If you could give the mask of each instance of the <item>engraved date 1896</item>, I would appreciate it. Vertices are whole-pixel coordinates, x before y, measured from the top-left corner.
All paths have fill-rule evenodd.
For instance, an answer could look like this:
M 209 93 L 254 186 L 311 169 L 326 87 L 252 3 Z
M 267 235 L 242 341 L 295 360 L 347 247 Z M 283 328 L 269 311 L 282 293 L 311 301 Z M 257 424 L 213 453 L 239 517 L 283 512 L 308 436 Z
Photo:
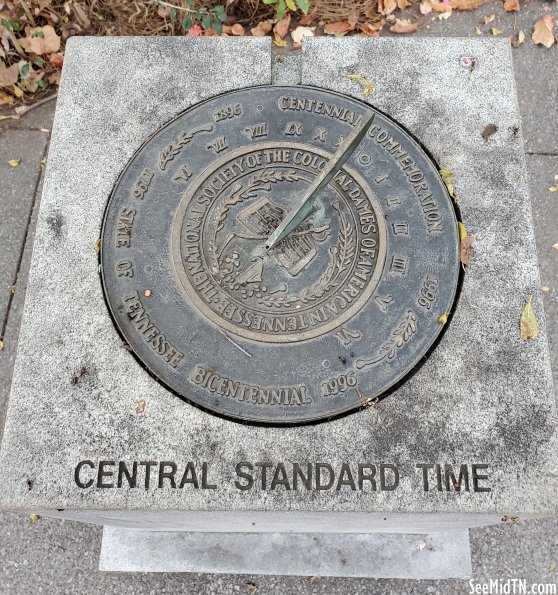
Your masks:
M 240 116 L 243 112 L 242 107 L 240 103 L 236 103 L 225 107 L 216 111 L 213 115 L 216 122 L 228 119 L 232 119 L 236 116 Z
M 357 385 L 358 381 L 353 370 L 351 370 L 346 373 L 332 378 L 322 383 L 321 389 L 323 397 L 334 396 L 346 392 L 349 388 Z

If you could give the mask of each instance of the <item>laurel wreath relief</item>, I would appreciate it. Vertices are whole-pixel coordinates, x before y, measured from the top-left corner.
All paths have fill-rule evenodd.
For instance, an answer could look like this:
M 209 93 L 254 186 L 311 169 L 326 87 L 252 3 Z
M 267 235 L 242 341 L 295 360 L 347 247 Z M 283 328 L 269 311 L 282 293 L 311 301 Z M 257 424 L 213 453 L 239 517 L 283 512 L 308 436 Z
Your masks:
M 408 310 L 405 316 L 405 318 L 393 333 L 391 337 L 380 347 L 376 356 L 371 358 L 357 360 L 356 365 L 357 369 L 361 369 L 365 367 L 372 366 L 384 359 L 392 360 L 396 355 L 399 349 L 407 343 L 417 331 L 417 316 L 412 310 Z
M 213 125 L 205 125 L 194 129 L 190 132 L 183 132 L 176 137 L 166 148 L 162 150 L 159 156 L 159 166 L 161 170 L 164 170 L 168 162 L 173 160 L 183 147 L 188 144 L 195 135 L 201 132 L 211 132 L 213 129 Z
M 355 254 L 356 244 L 354 229 L 346 220 L 337 202 L 333 206 L 339 214 L 340 224 L 338 243 L 329 249 L 329 261 L 328 266 L 323 274 L 313 285 L 294 295 L 264 295 L 256 298 L 259 303 L 267 307 L 290 307 L 297 303 L 306 304 L 322 297 L 326 292 L 339 285 L 341 273 L 349 267 Z M 258 192 L 271 189 L 271 184 L 281 181 L 293 182 L 302 178 L 295 170 L 285 171 L 270 169 L 258 173 L 250 181 L 246 187 L 239 183 L 234 186 L 231 193 L 221 201 L 216 210 L 213 239 L 209 241 L 208 252 L 212 272 L 218 282 L 231 288 L 234 281 L 231 275 L 231 266 L 223 266 L 217 244 L 217 233 L 223 229 L 230 207 L 257 196 Z

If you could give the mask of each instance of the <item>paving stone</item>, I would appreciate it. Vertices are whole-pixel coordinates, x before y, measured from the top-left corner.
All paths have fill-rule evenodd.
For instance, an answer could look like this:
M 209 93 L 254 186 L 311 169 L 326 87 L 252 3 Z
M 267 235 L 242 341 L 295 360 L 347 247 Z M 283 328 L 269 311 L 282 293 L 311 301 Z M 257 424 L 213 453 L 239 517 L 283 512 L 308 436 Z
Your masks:
M 558 173 L 558 156 L 528 155 L 527 160 L 529 174 L 535 233 L 540 270 L 541 286 L 549 287 L 549 291 L 542 293 L 548 329 L 548 333 L 551 350 L 552 364 L 555 377 L 555 384 L 558 388 L 558 254 L 558 250 L 552 246 L 558 242 L 558 192 L 549 192 L 548 187 L 558 184 L 556 177 Z
M 2 530 L 2 541 L 0 545 L 0 593 L 33 593 L 42 592 L 47 594 L 132 593 L 136 595 L 151 595 L 155 593 L 194 595 L 204 594 L 227 595 L 250 592 L 247 583 L 256 584 L 259 593 L 267 595 L 316 594 L 332 595 L 413 593 L 470 594 L 469 581 L 458 579 L 433 580 L 367 579 L 320 577 L 311 582 L 308 577 L 277 577 L 273 576 L 184 573 L 112 573 L 97 571 L 102 529 L 98 526 L 43 517 L 33 524 L 27 514 L 0 513 L 0 526 Z M 546 582 L 553 584 L 558 580 L 552 565 L 558 563 L 558 521 L 540 520 L 514 523 L 508 522 L 494 527 L 471 530 L 473 577 L 474 582 L 487 582 L 491 579 L 514 577 L 525 579 L 528 584 Z
M 12 129 L 0 130 L 0 180 L 2 180 L 2 197 L 0 201 L 0 264 L 0 335 L 4 325 L 11 296 L 11 286 L 15 283 L 20 259 L 28 229 L 29 219 L 40 173 L 39 164 L 44 155 L 48 137 L 47 133 L 36 131 L 19 131 Z M 20 164 L 16 167 L 9 166 L 8 160 L 21 159 Z
M 42 188 L 43 172 L 39 166 L 35 166 L 36 174 L 40 176 L 39 182 L 33 203 L 31 215 L 30 215 L 23 253 L 18 258 L 19 268 L 17 274 L 17 283 L 5 321 L 4 336 L 4 349 L 0 351 L 0 401 L 0 442 L 2 437 L 9 396 L 18 340 L 30 265 L 34 238 Z M 27 132 L 22 131 L 24 136 Z
M 54 117 L 54 109 L 57 97 L 53 97 L 52 99 L 34 107 L 27 112 L 23 114 L 17 119 L 8 119 L 0 121 L 0 130 L 8 128 L 22 130 L 51 130 Z M 14 109 L 9 108 L 0 109 L 0 115 L 10 115 L 14 113 Z
M 517 86 L 525 145 L 525 149 L 528 154 L 558 155 L 558 135 L 556 123 L 556 82 L 558 78 L 558 59 L 556 55 L 556 46 L 550 50 L 540 46 L 531 46 L 514 51 L 514 68 L 519 82 Z
M 542 46 L 533 44 L 531 37 L 534 23 L 544 15 L 550 15 L 558 20 L 558 4 L 551 2 L 521 2 L 521 9 L 519 13 L 503 11 L 503 2 L 488 2 L 478 10 L 468 12 L 464 11 L 453 11 L 450 18 L 441 22 L 434 13 L 420 18 L 420 28 L 415 36 L 436 37 L 441 36 L 479 38 L 476 32 L 477 26 L 482 31 L 482 38 L 497 38 L 502 39 L 522 29 L 527 37 L 525 43 L 512 51 L 526 153 L 549 153 L 558 154 L 558 134 L 556 134 L 556 112 L 553 99 L 558 78 L 558 59 L 556 59 L 556 47 L 548 49 Z M 491 15 L 495 15 L 494 21 L 484 25 L 483 19 Z M 491 35 L 492 27 L 503 32 L 497 36 Z M 386 36 L 398 35 L 385 31 Z

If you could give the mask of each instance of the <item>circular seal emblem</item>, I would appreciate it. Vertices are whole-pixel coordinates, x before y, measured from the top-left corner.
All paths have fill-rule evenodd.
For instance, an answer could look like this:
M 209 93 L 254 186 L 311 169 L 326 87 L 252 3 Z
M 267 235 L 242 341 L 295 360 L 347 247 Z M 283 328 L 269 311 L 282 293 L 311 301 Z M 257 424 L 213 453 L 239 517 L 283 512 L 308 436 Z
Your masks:
M 441 331 L 440 317 L 451 311 L 459 275 L 458 236 L 454 210 L 436 168 L 418 144 L 398 125 L 368 105 L 354 99 L 315 88 L 271 86 L 240 90 L 216 97 L 183 112 L 155 134 L 138 151 L 123 172 L 108 203 L 102 234 L 101 271 L 107 301 L 117 326 L 136 356 L 161 382 L 188 401 L 216 413 L 253 422 L 298 423 L 328 418 L 357 408 L 386 392 L 419 362 Z M 268 250 L 265 244 L 294 206 L 329 166 L 332 178 L 313 199 L 311 211 L 280 241 Z M 343 165 L 333 167 L 346 139 L 370 111 L 375 119 Z
M 338 327 L 351 318 L 370 299 L 383 267 L 386 249 L 385 224 L 378 201 L 367 183 L 354 171 L 349 170 L 338 176 L 316 202 L 314 213 L 268 254 L 264 244 L 289 209 L 289 197 L 301 195 L 328 161 L 328 155 L 325 151 L 295 143 L 267 143 L 250 146 L 220 160 L 184 196 L 178 210 L 173 231 L 175 266 L 188 297 L 208 318 L 229 331 L 250 339 L 280 343 L 315 337 Z M 274 155 L 280 155 L 284 161 L 271 164 Z

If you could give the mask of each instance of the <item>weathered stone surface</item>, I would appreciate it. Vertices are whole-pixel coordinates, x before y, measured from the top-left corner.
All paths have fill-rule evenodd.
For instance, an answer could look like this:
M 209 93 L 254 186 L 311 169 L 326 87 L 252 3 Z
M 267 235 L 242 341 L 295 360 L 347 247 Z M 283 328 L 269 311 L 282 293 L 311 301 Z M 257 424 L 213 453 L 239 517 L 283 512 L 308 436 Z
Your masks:
M 393 521 L 402 531 L 427 518 L 438 523 L 498 522 L 501 514 L 550 515 L 556 511 L 556 415 L 539 284 L 517 104 L 508 45 L 499 40 L 354 40 L 315 39 L 307 41 L 302 59 L 302 83 L 322 86 L 361 97 L 360 88 L 342 74 L 356 72 L 370 79 L 378 89 L 368 100 L 416 134 L 440 165 L 453 171 L 463 221 L 476 240 L 476 252 L 452 321 L 435 352 L 406 384 L 374 407 L 331 422 L 296 428 L 262 428 L 226 421 L 184 403 L 154 381 L 125 349 L 107 314 L 98 275 L 95 249 L 105 205 L 116 178 L 142 140 L 180 111 L 199 100 L 233 88 L 271 82 L 270 40 L 170 39 L 79 39 L 70 40 L 56 117 L 0 465 L 4 483 L 2 504 L 11 508 L 111 510 L 110 518 L 134 517 L 134 510 L 151 509 L 147 524 L 157 524 L 157 511 L 371 512 L 370 530 L 395 513 L 415 513 Z M 326 490 L 239 490 L 234 485 L 237 462 L 328 462 L 339 470 L 341 463 L 393 464 L 399 468 L 400 484 L 394 491 Z M 83 459 L 111 461 L 176 461 L 183 470 L 186 461 L 209 462 L 211 489 L 158 487 L 127 489 L 78 488 L 73 480 L 76 464 Z M 490 492 L 468 491 L 437 491 L 435 472 L 425 493 L 418 463 L 459 465 L 486 464 L 489 479 L 478 482 Z M 540 323 L 541 337 L 527 344 L 519 339 L 518 321 L 524 302 L 532 293 Z M 485 143 L 480 134 L 487 123 L 497 124 L 498 132 Z M 475 68 L 464 65 L 462 57 L 476 56 Z M 103 512 L 90 512 L 88 518 L 102 523 Z M 136 414 L 136 403 L 145 399 L 145 412 Z

